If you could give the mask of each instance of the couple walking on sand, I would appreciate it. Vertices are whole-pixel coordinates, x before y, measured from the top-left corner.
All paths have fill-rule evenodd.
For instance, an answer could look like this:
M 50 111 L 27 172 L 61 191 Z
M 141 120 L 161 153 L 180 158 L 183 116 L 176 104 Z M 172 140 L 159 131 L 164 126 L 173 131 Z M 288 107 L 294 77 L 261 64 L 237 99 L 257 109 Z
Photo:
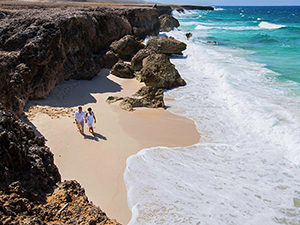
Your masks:
M 79 132 L 83 135 L 85 135 L 84 132 L 84 122 L 86 122 L 88 126 L 89 130 L 89 132 L 93 134 L 94 135 L 93 125 L 94 121 L 96 124 L 96 118 L 94 114 L 94 113 L 91 108 L 88 108 L 86 113 L 83 111 L 81 105 L 79 108 L 78 106 L 78 111 L 75 112 L 74 116 L 75 122 L 78 128 Z

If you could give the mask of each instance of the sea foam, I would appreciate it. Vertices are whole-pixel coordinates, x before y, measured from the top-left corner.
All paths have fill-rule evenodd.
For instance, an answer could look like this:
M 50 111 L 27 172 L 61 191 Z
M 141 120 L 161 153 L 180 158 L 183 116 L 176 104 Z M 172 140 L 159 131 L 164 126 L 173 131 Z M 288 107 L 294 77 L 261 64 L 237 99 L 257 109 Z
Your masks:
M 279 29 L 287 26 L 283 25 L 275 24 L 263 21 L 263 22 L 260 23 L 259 26 L 260 27 L 264 29 Z

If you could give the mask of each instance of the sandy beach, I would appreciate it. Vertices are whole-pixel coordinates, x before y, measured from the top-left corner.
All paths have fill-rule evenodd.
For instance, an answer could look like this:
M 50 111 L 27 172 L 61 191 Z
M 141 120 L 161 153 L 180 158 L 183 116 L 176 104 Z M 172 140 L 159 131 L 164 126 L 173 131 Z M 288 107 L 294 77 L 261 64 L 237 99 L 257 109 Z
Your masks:
M 63 179 L 77 179 L 85 189 L 89 199 L 102 208 L 110 218 L 114 218 L 123 224 L 127 224 L 132 216 L 127 204 L 126 188 L 124 183 L 123 176 L 127 158 L 144 148 L 158 146 L 188 146 L 199 142 L 200 136 L 193 121 L 184 117 L 177 116 L 164 109 L 138 109 L 133 112 L 128 112 L 120 109 L 119 103 L 109 104 L 105 101 L 109 95 L 128 96 L 134 93 L 143 85 L 134 79 L 121 79 L 109 74 L 109 70 L 102 70 L 100 74 L 90 81 L 82 81 L 72 80 L 65 82 L 54 89 L 50 96 L 43 100 L 36 100 L 29 103 L 30 108 L 27 114 L 30 123 L 47 139 L 46 143 L 54 154 L 55 160 Z M 86 138 L 78 132 L 74 123 L 73 113 L 80 104 L 85 109 L 92 107 L 98 120 L 95 126 L 95 137 L 88 133 L 85 125 Z

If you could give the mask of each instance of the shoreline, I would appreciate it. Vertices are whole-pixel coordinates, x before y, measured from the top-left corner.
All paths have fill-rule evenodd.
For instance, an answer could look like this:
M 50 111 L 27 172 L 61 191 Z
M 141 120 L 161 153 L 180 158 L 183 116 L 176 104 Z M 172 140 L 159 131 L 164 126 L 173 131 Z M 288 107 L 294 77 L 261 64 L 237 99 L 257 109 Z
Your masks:
M 76 179 L 83 185 L 90 200 L 101 207 L 108 216 L 116 219 L 123 224 L 127 224 L 132 216 L 128 207 L 126 187 L 123 178 L 127 158 L 145 148 L 160 146 L 173 147 L 182 147 L 192 145 L 199 142 L 200 136 L 193 121 L 187 118 L 176 115 L 164 109 L 150 109 L 140 108 L 131 113 L 123 110 L 116 103 L 111 105 L 105 102 L 106 98 L 110 95 L 127 96 L 136 92 L 143 85 L 135 79 L 126 79 L 118 78 L 112 75 L 107 76 L 109 70 L 102 70 L 100 74 L 90 81 L 68 81 L 56 87 L 51 95 L 43 100 L 31 101 L 29 105 L 34 104 L 47 105 L 51 106 L 48 110 L 57 107 L 76 109 L 76 105 L 82 105 L 85 109 L 90 106 L 94 109 L 98 122 L 95 126 L 97 141 L 90 135 L 85 139 L 77 132 L 73 123 L 73 115 L 69 112 L 68 116 L 61 116 L 59 111 L 53 118 L 40 112 L 38 108 L 30 114 L 29 120 L 46 139 L 46 143 L 54 154 L 55 163 L 58 167 L 63 179 Z M 76 92 L 79 86 L 83 91 Z M 189 133 L 182 137 L 181 133 Z M 67 108 L 66 101 L 69 104 Z

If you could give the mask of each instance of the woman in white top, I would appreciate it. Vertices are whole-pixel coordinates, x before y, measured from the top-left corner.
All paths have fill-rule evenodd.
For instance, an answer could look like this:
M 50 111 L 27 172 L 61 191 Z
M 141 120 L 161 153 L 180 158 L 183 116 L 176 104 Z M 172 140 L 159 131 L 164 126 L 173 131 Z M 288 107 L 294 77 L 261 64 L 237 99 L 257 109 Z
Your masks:
M 86 121 L 89 129 L 89 133 L 90 131 L 94 136 L 93 123 L 94 121 L 96 124 L 96 118 L 94 114 L 94 113 L 91 108 L 88 108 L 88 112 L 86 114 Z

